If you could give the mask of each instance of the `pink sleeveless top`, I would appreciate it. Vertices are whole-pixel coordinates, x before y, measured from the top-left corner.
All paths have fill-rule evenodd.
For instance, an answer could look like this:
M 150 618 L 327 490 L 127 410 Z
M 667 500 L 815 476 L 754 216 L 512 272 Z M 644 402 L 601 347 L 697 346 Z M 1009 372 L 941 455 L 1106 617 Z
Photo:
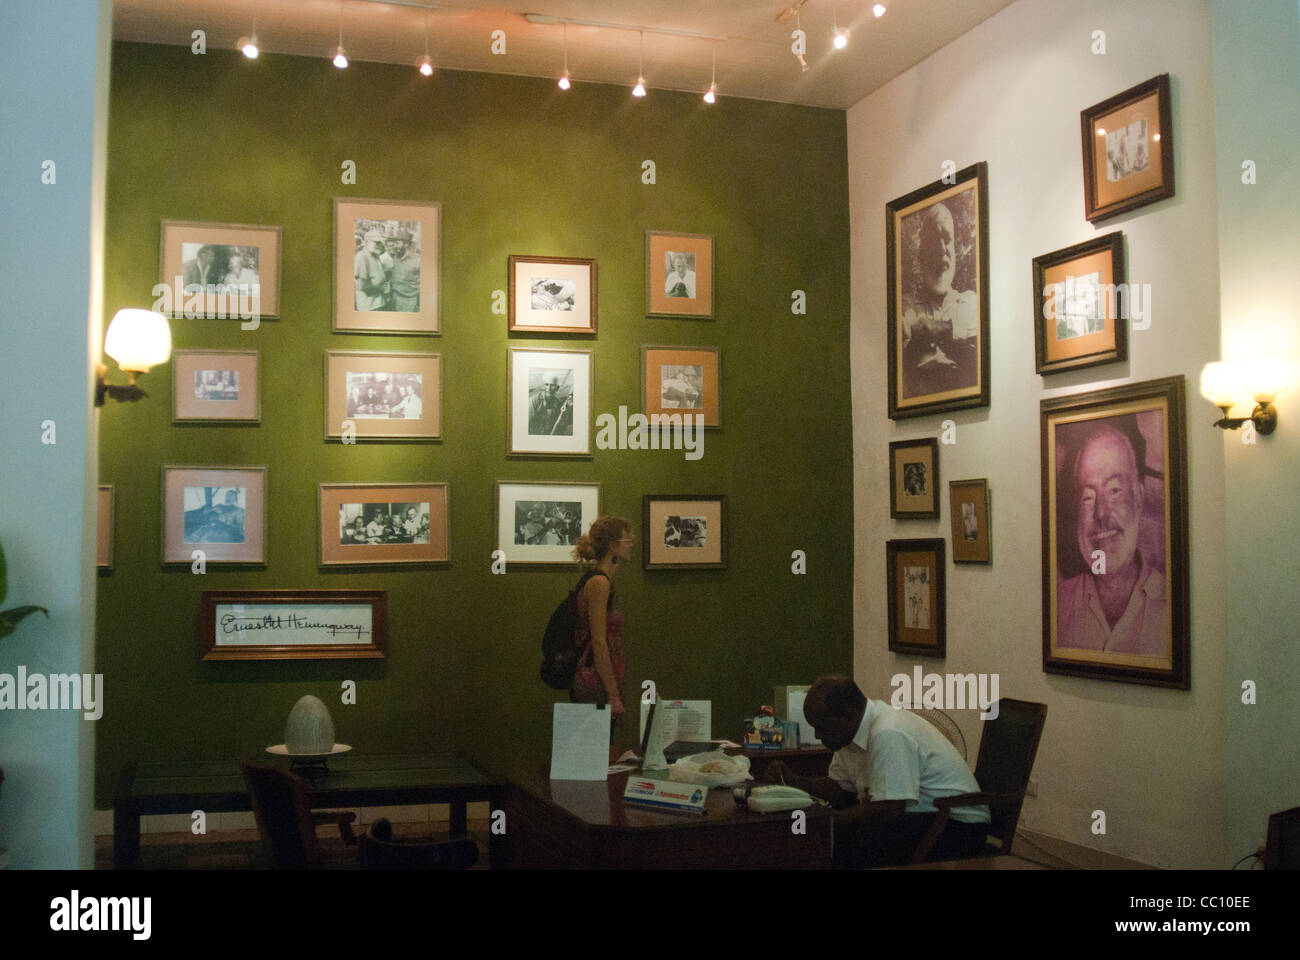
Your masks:
M 622 633 L 624 614 L 615 601 L 612 586 L 606 620 L 606 640 L 619 698 L 622 699 L 626 669 L 626 661 Z M 594 655 L 590 651 L 579 664 L 575 675 L 572 692 L 576 702 L 596 702 L 603 687 L 599 674 L 594 664 Z M 585 648 L 591 640 L 591 631 L 588 605 L 585 590 L 579 592 L 577 603 L 577 617 L 576 640 L 578 648 Z M 607 699 L 612 699 L 612 693 L 608 692 Z

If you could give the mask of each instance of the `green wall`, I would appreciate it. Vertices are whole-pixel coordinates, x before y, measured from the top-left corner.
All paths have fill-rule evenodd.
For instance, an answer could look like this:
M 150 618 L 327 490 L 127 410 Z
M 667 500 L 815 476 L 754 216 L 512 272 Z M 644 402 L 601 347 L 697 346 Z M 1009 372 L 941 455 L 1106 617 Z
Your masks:
M 283 226 L 282 318 L 247 332 L 229 320 L 173 320 L 175 347 L 261 350 L 262 424 L 255 427 L 172 425 L 171 365 L 145 376 L 149 400 L 108 410 L 101 422 L 101 481 L 117 484 L 116 568 L 99 582 L 97 662 L 105 677 L 106 711 L 98 729 L 97 799 L 104 806 L 124 760 L 232 757 L 280 740 L 287 711 L 300 695 L 313 692 L 331 706 L 339 740 L 373 753 L 465 748 L 496 762 L 549 749 L 551 692 L 537 680 L 540 635 L 551 610 L 576 577 L 570 568 L 517 568 L 491 575 L 495 480 L 601 481 L 603 510 L 635 521 L 638 553 L 615 584 L 627 614 L 629 694 L 650 677 L 665 695 L 713 699 L 715 734 L 735 737 L 740 718 L 771 698 L 772 685 L 851 668 L 852 491 L 848 333 L 849 253 L 845 114 L 726 98 L 709 108 L 695 95 L 656 92 L 636 103 L 622 86 L 580 85 L 562 95 L 550 81 L 442 71 L 427 80 L 410 68 L 359 63 L 339 72 L 325 60 L 269 56 L 251 63 L 235 53 L 119 43 L 113 61 L 109 155 L 106 311 L 152 302 L 161 218 Z M 707 432 L 703 460 L 687 462 L 680 451 L 596 451 L 590 462 L 508 459 L 505 450 L 507 343 L 593 348 L 595 412 L 638 409 L 642 344 L 718 345 L 723 362 L 722 430 Z M 331 334 L 332 204 L 335 196 L 442 202 L 442 336 L 435 338 Z M 197 657 L 198 594 L 206 588 L 381 588 L 389 591 L 389 656 L 372 662 L 201 663 Z M 450 483 L 452 564 L 444 568 L 325 571 L 318 569 L 317 482 L 422 480 Z M 268 464 L 268 563 L 264 569 L 163 570 L 159 565 L 160 468 L 162 464 Z M 322 351 L 355 348 L 440 352 L 445 372 L 442 442 L 329 444 L 322 441 Z M 492 291 L 505 288 L 510 253 L 598 257 L 600 326 L 596 341 L 513 340 L 491 306 Z M 727 570 L 645 572 L 639 562 L 643 493 L 726 493 L 731 524 Z M 715 322 L 644 317 L 644 229 L 712 233 L 716 249 Z M 357 705 L 338 703 L 343 679 L 357 681 Z M 793 289 L 808 292 L 808 315 L 790 314 Z M 807 553 L 808 575 L 790 573 L 795 548 Z M 640 183 L 645 158 L 657 161 L 657 184 Z M 356 186 L 339 182 L 344 160 L 356 161 Z

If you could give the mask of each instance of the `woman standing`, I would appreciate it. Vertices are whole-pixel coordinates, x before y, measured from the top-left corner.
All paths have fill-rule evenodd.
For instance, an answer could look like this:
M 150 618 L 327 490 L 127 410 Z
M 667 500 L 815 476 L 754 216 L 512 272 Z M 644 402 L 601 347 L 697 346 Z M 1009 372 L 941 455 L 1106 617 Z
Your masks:
M 576 559 L 589 567 L 578 586 L 576 644 L 580 649 L 590 647 L 579 663 L 571 690 L 571 700 L 576 703 L 607 702 L 615 725 L 622 724 L 625 713 L 623 691 L 626 663 L 622 632 L 624 616 L 615 601 L 612 582 L 620 566 L 630 559 L 633 542 L 631 525 L 622 518 L 604 517 L 595 521 L 586 535 L 579 538 L 573 553 Z

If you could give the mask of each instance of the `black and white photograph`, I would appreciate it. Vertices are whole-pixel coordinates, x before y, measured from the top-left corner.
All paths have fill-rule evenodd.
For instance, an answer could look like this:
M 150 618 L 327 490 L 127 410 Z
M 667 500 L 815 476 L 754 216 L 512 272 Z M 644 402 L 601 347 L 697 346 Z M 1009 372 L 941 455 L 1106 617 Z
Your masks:
M 183 285 L 187 293 L 196 290 L 216 293 L 253 295 L 260 292 L 259 268 L 260 250 L 259 246 L 192 242 L 181 242 L 181 248 Z
M 246 489 L 242 487 L 185 486 L 183 495 L 184 509 L 184 540 L 188 543 L 243 543 L 245 539 L 246 501 Z
M 582 504 L 576 501 L 516 501 L 514 508 L 515 518 L 514 544 L 521 545 L 573 546 L 582 534 L 581 520 Z
M 703 516 L 688 516 L 670 515 L 665 518 L 665 526 L 662 544 L 667 547 L 704 549 L 707 545 L 707 518 Z
M 239 399 L 239 370 L 194 370 L 194 392 L 196 401 L 234 401 Z
M 904 463 L 903 470 L 903 490 L 909 496 L 923 497 L 927 493 L 926 468 L 925 464 L 917 462 Z
M 353 222 L 354 247 L 353 264 L 353 291 L 356 310 L 360 312 L 384 311 L 419 314 L 421 289 L 421 223 L 417 221 L 356 218 Z
M 576 302 L 576 283 L 570 279 L 561 278 L 533 277 L 530 282 L 530 302 L 532 310 L 543 311 L 574 311 Z
M 528 372 L 528 436 L 553 436 L 572 437 L 574 426 L 574 370 L 567 368 L 529 367 Z
M 430 537 L 430 506 L 428 502 L 400 502 L 396 503 L 343 503 L 339 509 L 339 544 L 345 546 L 388 544 L 427 544 Z
M 1049 285 L 1048 292 L 1053 295 L 1056 318 L 1056 335 L 1058 342 L 1103 332 L 1106 326 L 1106 302 L 1101 286 L 1102 280 L 1100 272 L 1093 272 L 1080 276 L 1070 276 L 1064 281 Z
M 889 488 L 890 516 L 894 519 L 938 519 L 939 513 L 938 487 L 939 481 L 939 445 L 937 437 L 925 437 L 908 440 L 890 441 L 889 446 Z
M 423 415 L 423 388 L 422 375 L 418 373 L 357 372 L 348 371 L 346 375 L 347 395 L 346 417 L 356 419 L 402 419 L 419 420 Z
M 975 504 L 970 502 L 960 502 L 962 530 L 962 540 L 972 543 L 978 541 L 978 524 Z
M 696 295 L 696 253 L 670 250 L 665 252 L 665 264 L 666 278 L 664 288 L 665 296 L 671 298 L 687 298 L 694 299 Z
M 663 363 L 660 367 L 660 405 L 666 409 L 704 410 L 704 370 L 703 365 Z
M 930 630 L 930 572 L 927 566 L 903 566 L 905 603 L 904 626 L 909 629 Z
M 1106 132 L 1107 180 L 1113 183 L 1132 175 L 1146 170 L 1148 165 L 1149 151 L 1147 136 L 1147 122 L 1145 118 L 1139 118 L 1125 126 Z
M 953 181 L 939 181 L 887 204 L 887 218 L 890 415 L 892 419 L 988 404 L 988 302 L 984 275 L 987 268 L 986 181 L 985 164 L 977 164 L 958 173 Z

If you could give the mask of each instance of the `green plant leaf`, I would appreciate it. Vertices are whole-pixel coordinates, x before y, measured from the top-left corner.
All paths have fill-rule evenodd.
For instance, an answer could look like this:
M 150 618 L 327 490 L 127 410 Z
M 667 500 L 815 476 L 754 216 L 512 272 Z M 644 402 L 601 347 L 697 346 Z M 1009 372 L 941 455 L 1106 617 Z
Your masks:
M 48 617 L 48 610 L 40 606 L 29 605 L 8 610 L 0 611 L 0 637 L 5 637 L 12 633 L 19 622 L 31 614 L 39 611 Z

